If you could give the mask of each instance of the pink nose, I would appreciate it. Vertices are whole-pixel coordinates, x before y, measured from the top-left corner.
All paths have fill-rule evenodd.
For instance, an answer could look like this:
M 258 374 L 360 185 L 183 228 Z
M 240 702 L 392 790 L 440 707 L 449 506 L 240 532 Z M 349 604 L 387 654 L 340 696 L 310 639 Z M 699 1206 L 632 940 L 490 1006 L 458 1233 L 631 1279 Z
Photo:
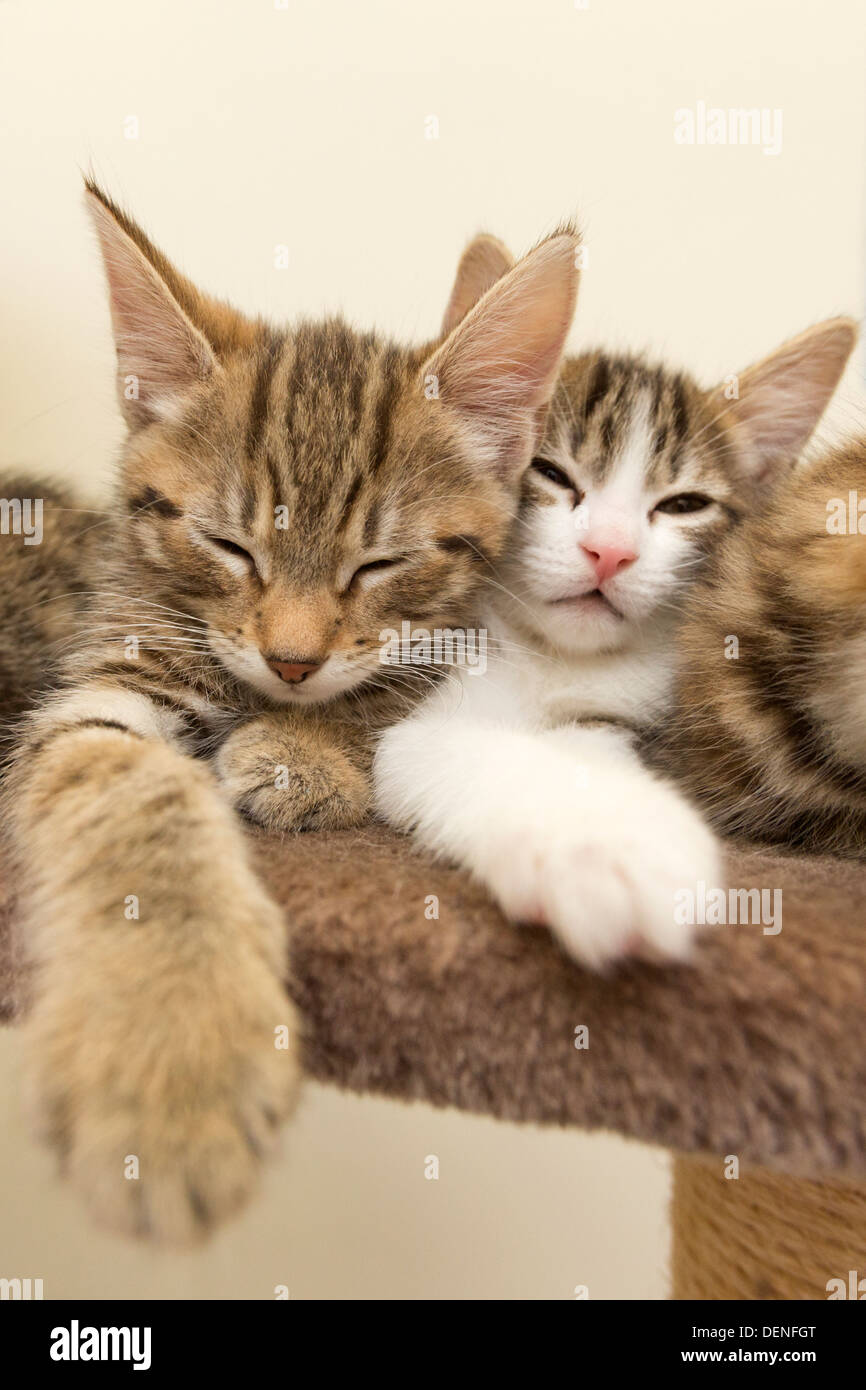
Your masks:
M 267 664 L 282 680 L 291 683 L 301 683 L 307 675 L 318 670 L 322 663 L 318 662 L 287 661 L 272 657 L 266 657 Z
M 638 558 L 636 552 L 623 545 L 609 544 L 599 544 L 595 546 L 583 545 L 581 547 L 593 566 L 599 583 L 603 583 Z

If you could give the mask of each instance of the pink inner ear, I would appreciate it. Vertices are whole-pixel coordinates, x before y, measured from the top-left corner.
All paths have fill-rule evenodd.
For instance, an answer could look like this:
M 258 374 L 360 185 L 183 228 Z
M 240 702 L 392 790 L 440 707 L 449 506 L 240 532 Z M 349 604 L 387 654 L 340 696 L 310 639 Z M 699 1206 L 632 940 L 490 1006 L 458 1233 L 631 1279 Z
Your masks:
M 551 238 L 499 280 L 460 324 L 433 357 L 427 369 L 439 378 L 441 395 L 456 409 L 493 417 L 535 410 L 549 402 L 574 309 L 578 277 L 575 261 L 576 238 L 567 234 Z
M 124 391 L 122 398 L 127 417 L 138 422 L 151 416 L 158 405 L 187 391 L 210 373 L 217 363 L 209 344 L 184 313 L 158 274 L 107 210 L 94 197 L 87 198 L 100 241 L 109 291 L 109 299 L 121 379 L 136 378 L 137 394 L 132 400 Z
M 442 330 L 445 335 L 451 332 L 489 289 L 513 267 L 514 262 L 506 247 L 495 238 L 488 235 L 480 235 L 469 245 L 462 255 L 454 285 L 444 317 Z
M 855 326 L 847 320 L 833 320 L 806 331 L 742 374 L 739 399 L 727 403 L 729 410 L 742 424 L 747 432 L 753 451 L 756 478 L 761 478 L 772 463 L 780 459 L 793 459 L 808 442 L 838 385 L 856 340 Z

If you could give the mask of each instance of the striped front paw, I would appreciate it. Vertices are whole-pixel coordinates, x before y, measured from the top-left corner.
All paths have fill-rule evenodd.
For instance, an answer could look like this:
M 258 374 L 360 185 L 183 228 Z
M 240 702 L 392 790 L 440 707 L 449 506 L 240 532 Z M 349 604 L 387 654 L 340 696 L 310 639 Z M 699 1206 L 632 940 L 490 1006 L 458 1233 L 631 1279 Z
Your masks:
M 150 972 L 125 975 L 98 951 L 75 965 L 38 998 L 26 1031 L 28 1098 L 37 1134 L 58 1156 L 62 1169 L 100 1226 L 157 1244 L 183 1248 L 195 1245 L 243 1208 L 258 1184 L 263 1161 L 275 1150 L 279 1128 L 293 1109 L 300 1081 L 299 1023 L 279 979 L 244 938 L 246 906 L 223 908 L 226 935 L 237 926 L 236 947 L 229 939 L 218 955 L 206 949 L 191 969 L 166 948 Z M 195 922 L 177 921 L 177 935 L 195 933 Z M 146 934 L 150 925 L 144 921 L 133 930 Z
M 336 830 L 361 825 L 368 814 L 370 803 L 370 782 L 344 749 L 317 737 L 314 733 L 278 736 L 274 721 L 268 717 L 252 720 L 235 730 L 222 745 L 213 762 L 220 785 L 237 812 L 246 819 L 271 831 Z

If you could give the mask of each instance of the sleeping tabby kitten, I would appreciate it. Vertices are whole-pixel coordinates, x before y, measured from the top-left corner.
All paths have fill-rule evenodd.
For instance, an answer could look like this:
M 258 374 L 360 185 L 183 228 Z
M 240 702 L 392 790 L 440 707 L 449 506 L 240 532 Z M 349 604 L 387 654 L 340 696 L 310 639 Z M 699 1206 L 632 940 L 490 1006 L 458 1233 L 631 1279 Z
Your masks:
M 664 739 L 661 754 L 719 829 L 731 835 L 852 856 L 866 854 L 866 439 L 860 436 L 800 468 L 761 515 L 749 520 L 724 546 L 688 604 L 679 644 L 676 726 Z
M 277 1126 L 292 1108 L 299 1079 L 298 1023 L 285 995 L 285 919 L 254 875 L 230 800 L 255 820 L 287 827 L 348 824 L 363 817 L 367 804 L 364 743 L 368 725 L 404 707 L 406 672 L 381 666 L 379 631 L 406 621 L 427 627 L 459 624 L 486 561 L 500 550 L 517 504 L 517 484 L 542 430 L 576 296 L 575 236 L 558 233 L 532 251 L 438 347 L 412 352 L 334 320 L 279 330 L 208 298 L 177 272 L 128 216 L 90 183 L 87 198 L 103 253 L 118 357 L 118 392 L 128 428 L 113 523 L 99 531 L 102 554 L 89 579 L 92 600 L 58 690 L 31 716 L 10 774 L 5 813 L 21 895 L 19 924 L 37 972 L 26 1034 L 39 1126 L 98 1217 L 118 1228 L 173 1242 L 190 1241 L 245 1200 Z M 128 1154 L 139 1158 L 139 1181 L 123 1177 Z M 275 1031 L 288 1024 L 290 1048 L 275 1047 Z M 216 749 L 219 783 L 202 756 Z
M 374 765 L 378 808 L 393 825 L 413 831 L 419 843 L 464 865 L 481 880 L 512 919 L 548 924 L 575 959 L 598 968 L 627 953 L 676 958 L 688 952 L 691 930 L 674 922 L 674 893 L 697 879 L 719 882 L 716 842 L 698 815 L 672 786 L 649 773 L 633 749 L 670 704 L 674 631 L 687 590 L 725 535 L 759 504 L 770 482 L 787 471 L 830 399 L 855 340 L 854 326 L 846 320 L 831 320 L 806 332 L 739 376 L 739 398 L 702 389 L 688 376 L 632 358 L 590 353 L 566 361 L 542 445 L 524 476 L 518 526 L 487 593 L 486 622 L 493 653 L 484 676 L 461 673 L 383 735 Z M 465 254 L 446 318 L 446 329 L 485 281 L 512 264 L 504 247 L 487 237 Z

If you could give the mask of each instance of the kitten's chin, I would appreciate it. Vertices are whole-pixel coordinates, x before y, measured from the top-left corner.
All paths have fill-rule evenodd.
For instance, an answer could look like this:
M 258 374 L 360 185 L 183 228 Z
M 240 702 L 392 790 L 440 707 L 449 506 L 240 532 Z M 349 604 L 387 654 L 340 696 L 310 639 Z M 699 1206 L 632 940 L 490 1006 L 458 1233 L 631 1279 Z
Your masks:
M 550 645 L 565 653 L 580 655 L 588 655 L 598 652 L 615 651 L 627 645 L 632 635 L 632 623 L 599 595 L 586 595 L 566 603 L 534 604 L 525 619 L 529 620 L 536 633 Z

